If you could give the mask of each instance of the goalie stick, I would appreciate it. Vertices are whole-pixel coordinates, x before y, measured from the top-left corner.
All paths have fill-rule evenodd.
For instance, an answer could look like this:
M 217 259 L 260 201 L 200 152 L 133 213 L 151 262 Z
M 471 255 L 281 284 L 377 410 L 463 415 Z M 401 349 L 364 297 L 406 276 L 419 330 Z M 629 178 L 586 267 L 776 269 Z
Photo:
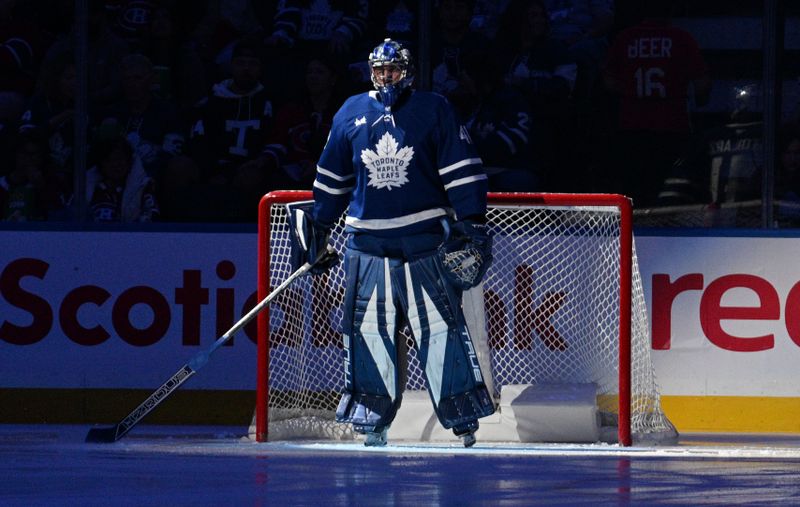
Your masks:
M 91 428 L 86 437 L 85 442 L 111 443 L 120 439 L 124 436 L 150 412 L 184 383 L 209 361 L 211 354 L 227 341 L 251 320 L 296 279 L 310 270 L 315 264 L 330 260 L 332 256 L 338 255 L 330 246 L 327 251 L 313 262 L 306 262 L 248 312 L 225 333 L 215 341 L 209 349 L 200 352 L 191 359 L 121 421 L 114 426 L 106 428 Z

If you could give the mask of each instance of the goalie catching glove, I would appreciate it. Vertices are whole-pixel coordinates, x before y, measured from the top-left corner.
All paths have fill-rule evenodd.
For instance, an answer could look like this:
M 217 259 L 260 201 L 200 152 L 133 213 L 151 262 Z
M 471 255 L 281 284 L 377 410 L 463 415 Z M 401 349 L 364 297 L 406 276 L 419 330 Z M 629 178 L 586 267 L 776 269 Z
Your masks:
M 465 219 L 452 223 L 442 219 L 442 223 L 445 230 L 445 238 L 437 253 L 437 260 L 446 279 L 454 286 L 464 290 L 477 286 L 481 281 L 492 261 L 492 238 L 489 232 L 487 225 L 476 220 Z
M 291 237 L 292 241 L 291 256 L 293 269 L 297 269 L 308 261 L 314 266 L 309 271 L 315 275 L 323 274 L 339 262 L 339 255 L 329 244 L 332 227 L 327 225 L 315 222 L 311 216 L 311 209 L 313 201 L 291 203 L 286 205 L 292 231 Z

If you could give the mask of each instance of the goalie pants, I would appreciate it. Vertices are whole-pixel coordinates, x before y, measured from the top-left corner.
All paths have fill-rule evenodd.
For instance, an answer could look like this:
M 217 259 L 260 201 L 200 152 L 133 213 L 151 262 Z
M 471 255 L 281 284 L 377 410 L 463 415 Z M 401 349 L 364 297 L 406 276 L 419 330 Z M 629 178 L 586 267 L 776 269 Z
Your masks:
M 407 323 L 414 337 L 427 388 L 439 421 L 446 428 L 452 428 L 457 435 L 478 428 L 477 419 L 494 413 L 494 405 L 485 384 L 472 341 L 467 330 L 461 305 L 461 291 L 445 282 L 432 255 L 442 235 L 422 235 L 417 237 L 394 239 L 390 242 L 375 237 L 351 237 L 345 257 L 346 286 L 343 317 L 345 388 L 337 412 L 337 421 L 352 423 L 357 432 L 380 431 L 391 424 L 401 403 L 406 380 L 405 340 L 399 333 Z

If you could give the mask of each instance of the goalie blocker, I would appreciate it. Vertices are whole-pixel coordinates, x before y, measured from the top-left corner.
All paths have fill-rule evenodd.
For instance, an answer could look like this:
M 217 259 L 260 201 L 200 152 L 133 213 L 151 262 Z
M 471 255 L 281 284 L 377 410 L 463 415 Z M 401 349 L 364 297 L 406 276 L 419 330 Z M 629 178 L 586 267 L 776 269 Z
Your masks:
M 286 208 L 292 232 L 290 236 L 291 246 L 291 263 L 294 271 L 306 263 L 312 264 L 311 273 L 317 275 L 325 272 L 339 262 L 339 256 L 329 247 L 329 243 L 332 227 L 317 223 L 311 218 L 311 212 L 313 205 L 313 201 L 301 201 L 294 203 L 287 203 Z

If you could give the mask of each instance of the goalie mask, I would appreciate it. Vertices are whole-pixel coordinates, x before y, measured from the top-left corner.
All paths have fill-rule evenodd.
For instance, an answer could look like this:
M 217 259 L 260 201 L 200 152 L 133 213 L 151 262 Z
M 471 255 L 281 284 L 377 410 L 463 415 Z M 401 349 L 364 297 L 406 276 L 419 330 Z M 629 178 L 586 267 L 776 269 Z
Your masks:
M 410 87 L 413 81 L 413 69 L 411 53 L 399 43 L 388 38 L 371 51 L 368 59 L 371 72 L 371 79 L 375 89 L 379 92 L 382 102 L 387 109 L 393 106 L 402 92 Z

